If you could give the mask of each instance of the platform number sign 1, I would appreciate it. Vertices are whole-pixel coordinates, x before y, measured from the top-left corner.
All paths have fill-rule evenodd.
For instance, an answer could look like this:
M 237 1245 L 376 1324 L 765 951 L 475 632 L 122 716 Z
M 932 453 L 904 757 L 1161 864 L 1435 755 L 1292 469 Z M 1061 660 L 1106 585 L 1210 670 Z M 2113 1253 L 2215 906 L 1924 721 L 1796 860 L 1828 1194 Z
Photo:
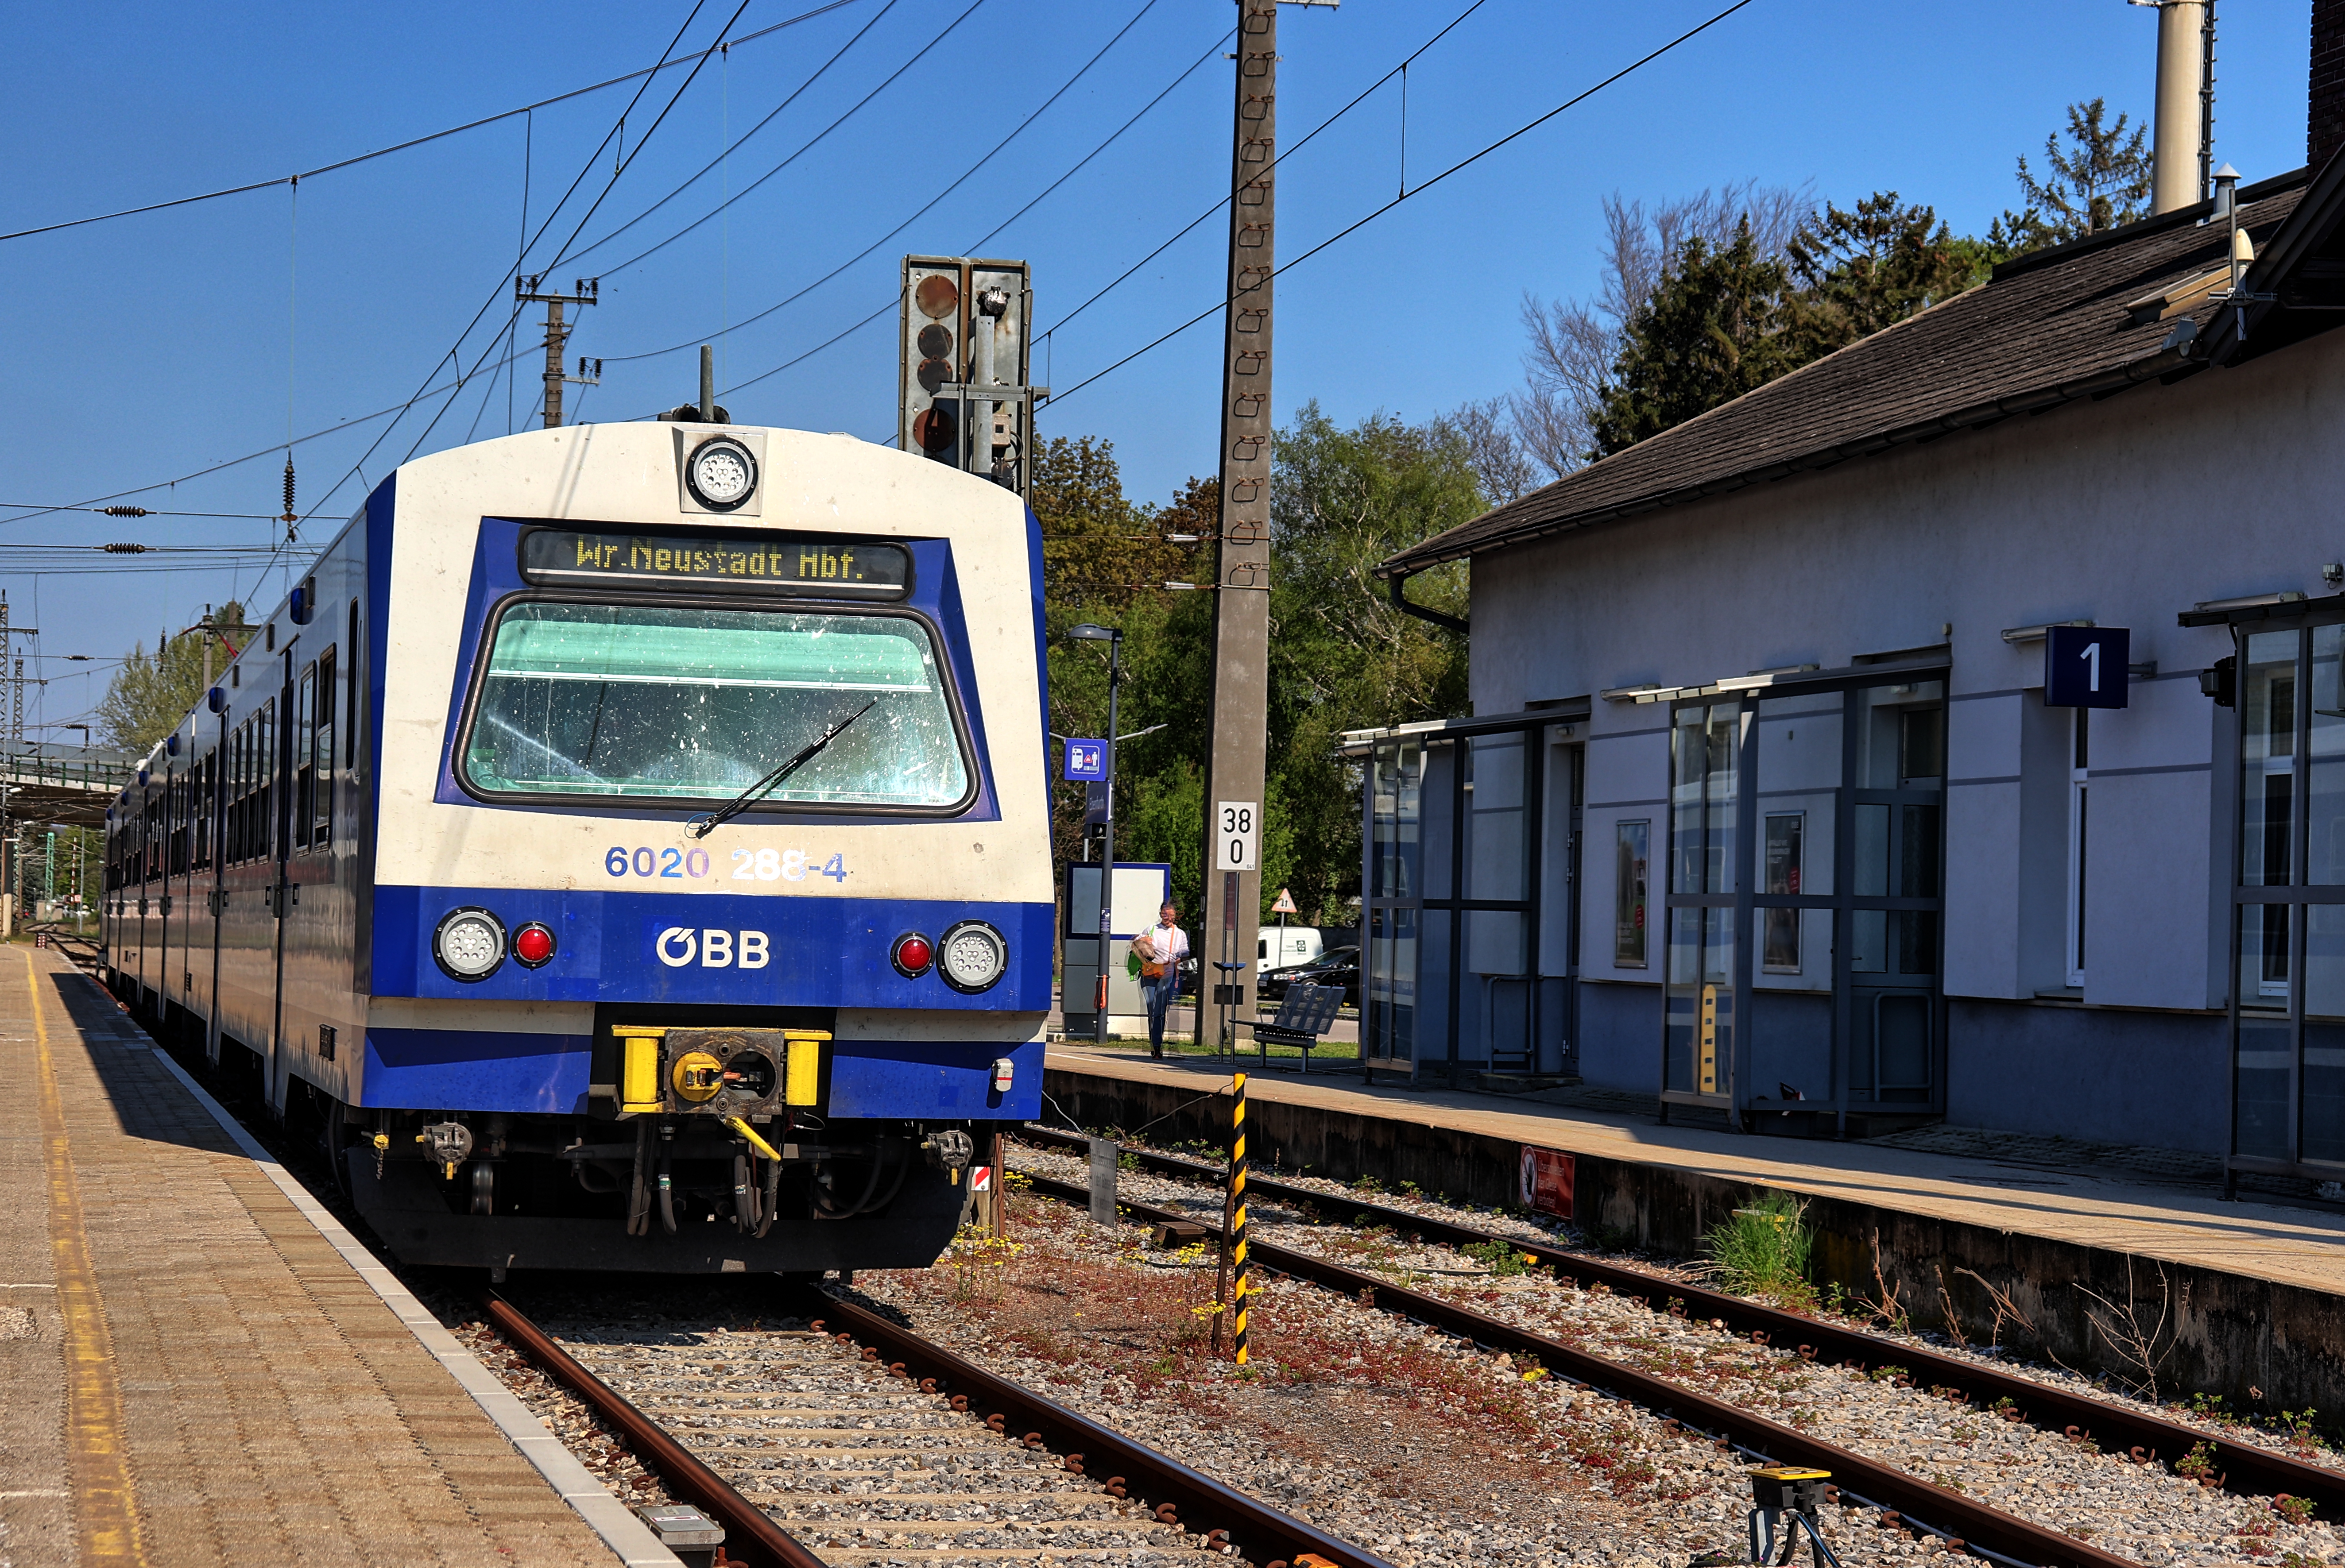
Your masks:
M 2129 634 L 2128 629 L 2084 626 L 2050 626 L 2046 632 L 2045 703 L 2048 706 L 2118 709 L 2127 706 Z
M 1215 825 L 1216 871 L 1248 871 L 1255 869 L 1260 824 L 1258 802 L 1218 802 Z

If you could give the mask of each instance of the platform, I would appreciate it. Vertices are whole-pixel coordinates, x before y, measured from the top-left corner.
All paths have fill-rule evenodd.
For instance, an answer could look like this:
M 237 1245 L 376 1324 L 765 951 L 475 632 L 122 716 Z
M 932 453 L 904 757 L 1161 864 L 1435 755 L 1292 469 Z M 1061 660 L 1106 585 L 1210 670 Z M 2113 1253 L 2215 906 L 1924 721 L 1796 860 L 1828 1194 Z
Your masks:
M 561 1564 L 676 1562 L 310 1198 L 229 1127 L 101 989 L 53 952 L 12 944 L 0 955 L 0 1163 L 10 1201 L 0 1205 L 0 1557 L 19 1568 L 79 1563 Z
M 1488 1203 L 1513 1202 L 1521 1145 L 1575 1155 L 1580 1226 L 1624 1244 L 1693 1256 L 1704 1230 L 1760 1186 L 1807 1196 L 1819 1234 L 1817 1279 L 1872 1298 L 1893 1287 L 1920 1325 L 1951 1320 L 1983 1341 L 1995 1310 L 1987 1281 L 2035 1323 L 2053 1354 L 2124 1375 L 2094 1317 L 2109 1323 L 2132 1310 L 2138 1326 L 2165 1334 L 2159 1372 L 2196 1386 L 2331 1410 L 2345 1393 L 2345 1212 L 2250 1198 L 2228 1201 L 2184 1158 L 2161 1176 L 2153 1160 L 2093 1157 L 2092 1147 L 1985 1133 L 1949 1133 L 1935 1141 L 1977 1153 L 1741 1134 L 1718 1127 L 1660 1125 L 1652 1113 L 1535 1103 L 1518 1097 L 1363 1085 L 1357 1077 L 1259 1071 L 1245 1057 L 1253 1155 L 1348 1181 L 1364 1175 Z M 1151 1061 L 1143 1053 L 1052 1046 L 1046 1059 L 1048 1093 L 1076 1121 L 1135 1128 L 1157 1118 L 1156 1138 L 1220 1139 L 1227 1112 L 1189 1101 L 1229 1081 L 1230 1068 L 1207 1059 Z

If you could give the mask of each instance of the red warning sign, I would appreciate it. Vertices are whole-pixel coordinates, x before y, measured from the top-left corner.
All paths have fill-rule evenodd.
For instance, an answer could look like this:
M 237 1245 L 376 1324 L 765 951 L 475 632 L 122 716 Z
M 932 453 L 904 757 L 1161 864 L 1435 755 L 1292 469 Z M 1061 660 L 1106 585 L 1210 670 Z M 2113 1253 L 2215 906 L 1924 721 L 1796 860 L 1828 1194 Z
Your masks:
M 970 1189 L 976 1192 L 985 1192 L 992 1189 L 992 1167 L 979 1165 L 970 1168 Z
M 1520 1200 L 1523 1206 L 1535 1211 L 1550 1214 L 1568 1219 L 1573 1217 L 1575 1171 L 1574 1158 L 1569 1154 L 1525 1145 L 1521 1150 Z

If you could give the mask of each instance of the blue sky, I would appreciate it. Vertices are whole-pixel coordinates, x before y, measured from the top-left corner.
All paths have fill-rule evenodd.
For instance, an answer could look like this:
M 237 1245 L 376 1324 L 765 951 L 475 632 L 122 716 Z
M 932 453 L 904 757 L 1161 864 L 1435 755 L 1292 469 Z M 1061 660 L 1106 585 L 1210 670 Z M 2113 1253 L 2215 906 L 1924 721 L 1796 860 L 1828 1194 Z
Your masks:
M 707 177 L 626 233 L 554 266 L 557 278 L 603 278 L 571 349 L 610 361 L 582 417 L 632 418 L 695 393 L 695 354 L 620 359 L 703 340 L 877 248 L 787 307 L 719 338 L 720 386 L 747 382 L 891 303 L 903 252 L 964 253 L 1160 93 L 1162 103 L 983 249 L 1030 260 L 1043 329 L 1216 202 L 1227 180 L 1232 6 L 1218 0 L 857 0 L 711 59 L 652 132 L 685 70 L 658 76 L 627 118 L 625 173 L 609 136 L 636 82 L 340 171 L 206 204 L 1 242 L 0 502 L 59 505 L 176 478 L 391 406 L 473 364 L 504 319 L 528 186 L 530 228 L 584 173 L 529 261 L 544 267 L 598 197 L 582 247 L 639 214 L 802 86 L 798 98 Z M 2069 101 L 2098 95 L 2138 116 L 2151 99 L 2154 14 L 2119 0 L 2012 0 L 1894 8 L 1835 0 L 1756 0 L 1708 32 L 1284 275 L 1278 285 L 1277 408 L 1314 400 L 1344 422 L 1381 409 L 1417 419 L 1518 384 L 1522 297 L 1590 290 L 1605 193 L 1660 199 L 1741 177 L 1812 187 L 1844 204 L 1880 187 L 1934 204 L 1959 232 L 1979 229 L 2015 199 L 2014 157 L 2038 148 Z M 691 4 L 13 7 L 0 106 L 12 177 L 0 190 L 1 232 L 314 167 L 645 66 L 659 57 Z M 103 691 L 104 669 L 61 656 L 111 658 L 237 592 L 273 602 L 249 561 L 91 556 L 77 575 L 19 545 L 265 546 L 279 530 L 257 518 L 107 518 L 67 512 L 0 522 L 0 577 L 17 622 L 42 623 L 43 719 L 79 718 Z M 1407 71 L 1406 176 L 1420 181 L 1702 21 L 1726 0 L 1615 6 L 1487 0 Z M 1044 411 L 1043 433 L 1112 439 L 1134 497 L 1159 500 L 1213 465 L 1220 330 L 1211 319 Z M 2251 181 L 2302 163 L 2309 0 L 2223 10 L 2216 151 Z M 1339 8 L 1283 11 L 1279 118 L 1289 148 L 1467 6 L 1348 0 Z M 1389 83 L 1280 166 L 1280 254 L 1295 256 L 1396 195 L 1404 157 L 1398 82 Z M 1211 305 L 1221 289 L 1224 230 L 1212 218 L 1052 336 L 1036 378 L 1067 389 Z M 296 447 L 302 505 L 320 542 L 400 455 L 506 432 L 509 381 L 482 374 L 457 396 Z M 893 339 L 886 319 L 726 399 L 736 420 L 893 439 Z M 129 500 L 190 511 L 275 512 L 283 452 Z M 633 266 L 618 265 L 773 169 L 959 19 L 958 26 L 823 139 L 721 216 Z M 1123 31 L 1121 38 L 1012 143 L 940 202 L 937 194 Z M 821 0 L 749 0 L 733 36 L 813 10 Z M 681 48 L 709 44 L 740 0 L 708 0 Z M 537 389 L 525 359 L 510 418 L 525 421 Z

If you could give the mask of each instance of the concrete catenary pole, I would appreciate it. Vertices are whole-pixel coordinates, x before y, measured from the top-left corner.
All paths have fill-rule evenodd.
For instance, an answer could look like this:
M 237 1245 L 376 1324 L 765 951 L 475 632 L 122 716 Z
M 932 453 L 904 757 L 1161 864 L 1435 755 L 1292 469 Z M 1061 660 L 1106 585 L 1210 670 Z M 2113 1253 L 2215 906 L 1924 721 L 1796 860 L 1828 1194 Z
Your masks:
M 1217 553 L 1210 759 L 1207 783 L 1201 988 L 1225 983 L 1253 986 L 1259 908 L 1259 866 L 1224 870 L 1228 837 L 1219 831 L 1223 803 L 1245 803 L 1256 815 L 1251 836 L 1259 843 L 1258 817 L 1264 796 L 1270 571 L 1272 278 L 1274 256 L 1277 0 L 1241 0 L 1237 40 Z M 1200 1030 L 1220 1049 L 1223 1014 L 1211 988 L 1203 990 L 1198 1011 Z M 1244 970 L 1216 970 L 1215 962 L 1247 965 Z

